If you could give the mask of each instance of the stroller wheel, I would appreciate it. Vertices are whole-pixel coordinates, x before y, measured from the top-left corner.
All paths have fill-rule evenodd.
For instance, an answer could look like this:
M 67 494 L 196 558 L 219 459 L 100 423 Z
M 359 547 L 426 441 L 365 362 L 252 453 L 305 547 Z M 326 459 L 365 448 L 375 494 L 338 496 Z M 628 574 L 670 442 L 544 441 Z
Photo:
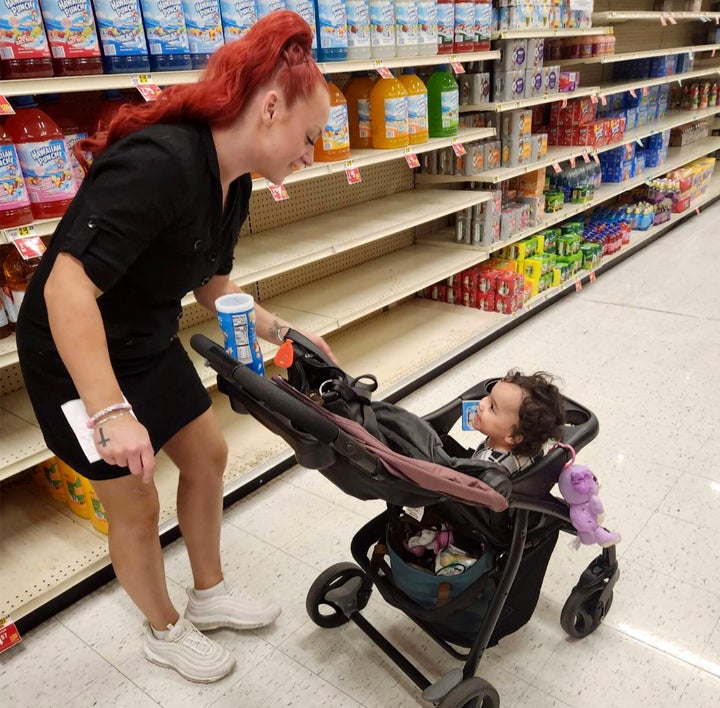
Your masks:
M 463 681 L 448 692 L 439 704 L 439 708 L 499 708 L 500 704 L 499 694 L 495 688 L 487 681 L 479 677 L 472 677 Z
M 343 562 L 329 567 L 318 576 L 309 589 L 306 599 L 306 611 L 314 623 L 323 628 L 336 628 L 348 622 L 351 614 L 366 607 L 372 591 L 372 582 L 363 570 L 353 563 Z
M 584 638 L 594 631 L 609 611 L 613 600 L 613 592 L 610 593 L 605 603 L 601 602 L 602 588 L 596 590 L 589 595 L 576 588 L 571 594 L 565 604 L 561 614 L 561 625 L 567 634 L 575 638 Z

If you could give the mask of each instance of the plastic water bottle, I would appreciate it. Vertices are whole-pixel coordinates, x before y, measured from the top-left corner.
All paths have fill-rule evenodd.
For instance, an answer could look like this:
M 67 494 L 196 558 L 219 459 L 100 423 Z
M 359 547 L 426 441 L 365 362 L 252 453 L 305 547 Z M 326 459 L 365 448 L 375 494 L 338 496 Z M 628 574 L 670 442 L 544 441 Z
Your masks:
M 352 60 L 367 59 L 371 58 L 370 21 L 369 0 L 346 0 L 347 34 L 348 42 L 347 59 Z
M 192 66 L 185 19 L 180 0 L 140 0 L 144 19 L 144 25 L 150 56 L 150 67 L 152 71 L 190 70 Z
M 396 48 L 396 56 L 417 56 L 419 51 L 418 38 L 418 9 L 416 0 L 395 0 L 395 26 Z
M 318 61 L 341 61 L 347 58 L 348 41 L 347 34 L 347 20 L 344 0 L 314 0 L 315 8 L 317 48 Z
M 201 69 L 206 66 L 210 56 L 216 49 L 224 44 L 219 0 L 181 0 L 186 23 L 190 56 L 193 69 Z
M 89 0 L 75 0 L 71 3 L 60 0 L 39 0 L 51 50 L 54 73 L 58 76 L 70 76 L 103 73 L 100 48 L 92 9 Z
M 395 5 L 393 0 L 369 0 L 370 22 L 371 58 L 390 58 L 395 56 L 396 49 L 395 32 Z
M 437 5 L 436 0 L 417 0 L 418 28 L 418 54 L 421 56 L 432 56 L 437 54 L 438 50 L 437 19 Z
M 53 75 L 52 61 L 38 0 L 18 0 L 4 3 L 3 12 L 0 16 L 0 79 L 15 79 L 48 77 Z
M 257 14 L 255 0 L 220 0 L 221 15 L 223 28 L 224 39 L 226 43 L 242 38 L 257 21 Z
M 101 44 L 103 69 L 105 73 L 140 73 L 149 71 L 150 66 L 140 7 L 138 0 L 124 0 L 120 2 L 113 0 L 92 0 Z

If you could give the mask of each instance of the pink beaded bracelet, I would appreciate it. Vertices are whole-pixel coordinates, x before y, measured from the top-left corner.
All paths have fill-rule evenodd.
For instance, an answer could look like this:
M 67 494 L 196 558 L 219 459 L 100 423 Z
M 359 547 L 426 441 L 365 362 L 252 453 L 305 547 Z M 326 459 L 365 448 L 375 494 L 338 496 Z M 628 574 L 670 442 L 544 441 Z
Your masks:
M 90 417 L 87 422 L 87 427 L 91 429 L 105 416 L 116 411 L 132 411 L 132 406 L 126 402 L 120 402 L 122 403 L 117 403 L 102 409 Z

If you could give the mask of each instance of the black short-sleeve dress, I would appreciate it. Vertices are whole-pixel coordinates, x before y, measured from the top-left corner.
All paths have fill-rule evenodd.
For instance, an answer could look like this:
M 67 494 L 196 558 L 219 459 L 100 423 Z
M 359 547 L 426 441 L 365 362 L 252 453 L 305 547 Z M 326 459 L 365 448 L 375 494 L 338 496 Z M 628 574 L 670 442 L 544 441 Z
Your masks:
M 97 301 L 104 322 L 111 362 L 121 388 L 139 421 L 147 428 L 156 452 L 181 428 L 207 410 L 211 401 L 177 336 L 182 297 L 218 274 L 228 274 L 232 268 L 233 250 L 247 212 L 253 183 L 247 174 L 231 183 L 224 212 L 217 156 L 209 127 L 199 123 L 151 125 L 109 146 L 98 157 L 55 232 L 25 295 L 17 325 L 17 346 L 24 381 L 47 446 L 74 469 L 91 479 L 108 479 L 129 474 L 128 470 L 101 461 L 89 463 L 59 406 L 80 396 L 59 356 L 49 326 L 43 290 L 58 253 L 66 252 L 80 260 L 88 276 L 103 293 Z

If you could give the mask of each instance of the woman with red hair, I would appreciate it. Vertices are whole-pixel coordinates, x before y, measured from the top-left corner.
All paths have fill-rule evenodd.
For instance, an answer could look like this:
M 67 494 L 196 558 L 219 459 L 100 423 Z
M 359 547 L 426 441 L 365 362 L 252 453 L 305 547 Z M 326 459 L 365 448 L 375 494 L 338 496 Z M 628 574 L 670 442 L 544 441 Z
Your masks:
M 170 87 L 152 104 L 123 107 L 105 132 L 80 146 L 95 157 L 80 190 L 61 221 L 25 296 L 17 328 L 17 346 L 26 386 L 49 449 L 92 482 L 108 516 L 110 556 L 119 581 L 147 620 L 144 649 L 148 659 L 197 682 L 214 682 L 230 672 L 235 662 L 228 651 L 199 631 L 223 627 L 246 629 L 269 625 L 281 611 L 272 601 L 254 599 L 225 585 L 220 556 L 220 536 L 226 444 L 212 410 L 210 399 L 177 336 L 182 297 L 192 290 L 200 304 L 213 312 L 216 297 L 241 290 L 229 280 L 234 246 L 247 213 L 252 187 L 250 172 L 258 172 L 273 183 L 281 183 L 295 168 L 312 164 L 313 147 L 328 119 L 329 100 L 325 82 L 310 54 L 312 35 L 307 23 L 293 12 L 277 11 L 257 23 L 244 38 L 217 50 L 197 84 Z M 169 598 L 158 532 L 160 502 L 153 479 L 155 455 L 162 448 L 178 468 L 177 515 L 195 581 L 182 618 Z M 257 334 L 279 344 L 289 325 L 257 304 Z M 69 402 L 86 415 L 93 442 L 81 447 L 79 425 L 72 426 L 60 407 Z M 330 348 L 320 337 L 305 333 L 331 356 Z

